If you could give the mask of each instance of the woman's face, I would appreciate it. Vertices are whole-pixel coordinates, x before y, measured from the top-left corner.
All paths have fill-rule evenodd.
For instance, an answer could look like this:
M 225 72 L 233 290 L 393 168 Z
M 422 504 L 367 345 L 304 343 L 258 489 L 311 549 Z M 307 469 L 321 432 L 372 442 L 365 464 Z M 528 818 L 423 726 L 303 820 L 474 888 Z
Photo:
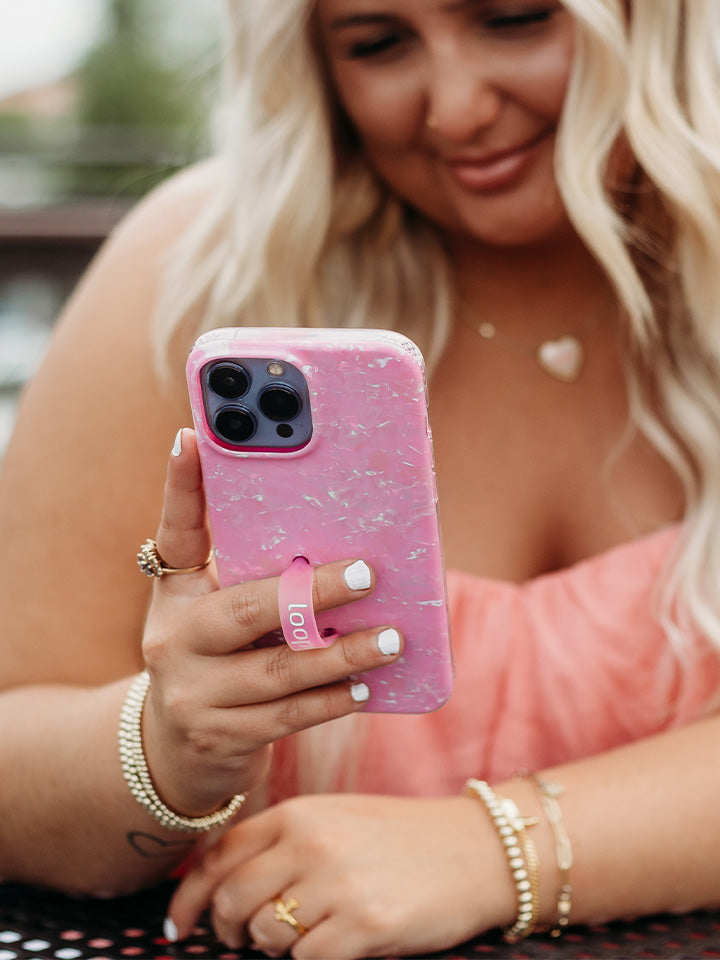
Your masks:
M 572 60 L 574 28 L 572 17 L 559 0 L 316 0 L 316 12 L 325 56 L 341 102 L 376 172 L 398 195 L 449 232 L 490 244 L 507 246 L 530 244 L 549 238 L 568 223 L 554 178 L 554 144 Z

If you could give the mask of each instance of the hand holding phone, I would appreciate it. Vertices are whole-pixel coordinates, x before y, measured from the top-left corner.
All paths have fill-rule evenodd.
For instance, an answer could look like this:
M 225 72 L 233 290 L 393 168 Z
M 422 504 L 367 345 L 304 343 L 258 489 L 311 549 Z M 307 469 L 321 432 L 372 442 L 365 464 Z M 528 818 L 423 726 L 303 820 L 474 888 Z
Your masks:
M 358 602 L 316 615 L 320 637 L 344 634 L 382 624 L 393 625 L 403 632 L 406 645 L 401 659 L 362 676 L 372 691 L 367 709 L 386 712 L 422 712 L 442 706 L 452 690 L 452 669 L 444 576 L 422 357 L 413 343 L 397 333 L 373 330 L 272 328 L 226 328 L 201 335 L 187 361 L 188 384 L 199 446 L 208 511 L 221 586 L 284 574 L 299 556 L 311 566 L 351 556 L 361 557 L 371 564 L 378 580 L 372 594 Z
M 255 579 L 219 590 L 215 570 L 193 561 L 207 556 L 211 541 L 196 435 L 191 429 L 179 432 L 169 458 L 162 519 L 156 534 L 158 552 L 171 568 L 199 566 L 196 572 L 156 579 L 142 637 L 142 655 L 151 680 L 143 713 L 143 746 L 154 786 L 168 807 L 191 817 L 220 809 L 234 795 L 254 790 L 267 774 L 268 747 L 279 739 L 366 707 L 369 685 L 352 677 L 389 665 L 402 653 L 402 637 L 388 648 L 382 627 L 343 636 L 326 648 L 297 654 L 284 644 L 258 650 L 258 639 L 278 627 L 278 578 Z M 364 562 L 347 559 L 313 567 L 314 603 L 318 610 L 331 610 L 369 596 L 376 581 Z

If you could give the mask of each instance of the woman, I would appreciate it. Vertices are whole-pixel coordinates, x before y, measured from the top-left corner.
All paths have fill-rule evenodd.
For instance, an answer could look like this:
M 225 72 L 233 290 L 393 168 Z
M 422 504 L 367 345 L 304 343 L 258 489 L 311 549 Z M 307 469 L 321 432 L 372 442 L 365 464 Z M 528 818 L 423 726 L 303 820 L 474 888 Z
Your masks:
M 719 663 L 720 402 L 716 383 L 720 177 L 716 3 L 643 0 L 315 0 L 232 0 L 223 146 L 217 159 L 161 187 L 115 232 L 69 304 L 42 370 L 26 394 L 2 476 L 2 671 L 3 767 L 23 774 L 2 785 L 0 871 L 6 877 L 87 892 L 137 890 L 188 858 L 195 834 L 203 838 L 170 907 L 167 936 L 183 938 L 206 905 L 225 943 L 254 942 L 270 956 L 349 957 L 426 952 L 504 925 L 511 940 L 572 922 L 720 903 L 715 869 Z M 392 718 L 368 714 L 349 677 L 388 662 L 375 625 L 310 654 L 247 647 L 278 624 L 276 580 L 216 590 L 193 431 L 176 429 L 189 418 L 181 365 L 198 330 L 230 323 L 393 326 L 416 339 L 431 364 L 431 411 L 455 644 L 456 688 L 449 704 L 434 715 Z M 372 590 L 372 571 L 355 591 L 344 573 L 364 558 L 341 557 L 314 573 L 317 608 L 343 604 Z M 166 567 L 192 571 L 144 582 L 132 559 L 163 509 L 156 548 Z M 125 777 L 116 754 L 120 712 L 129 719 L 124 735 Z M 217 826 L 244 804 L 245 815 L 218 839 Z M 152 784 L 137 772 L 145 756 Z

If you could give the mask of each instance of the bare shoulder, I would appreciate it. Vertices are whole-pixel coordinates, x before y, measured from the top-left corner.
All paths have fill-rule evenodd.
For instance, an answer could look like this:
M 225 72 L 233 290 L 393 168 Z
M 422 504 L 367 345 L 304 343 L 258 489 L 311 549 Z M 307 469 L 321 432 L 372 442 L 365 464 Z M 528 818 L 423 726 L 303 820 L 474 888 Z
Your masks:
M 45 360 L 23 397 L 14 434 L 0 473 L 0 568 L 8 573 L 0 579 L 0 674 L 7 683 L 38 681 L 99 682 L 131 672 L 136 666 L 149 586 L 134 565 L 138 543 L 155 532 L 159 518 L 167 458 L 177 428 L 188 425 L 188 406 L 181 375 L 169 387 L 157 374 L 152 345 L 152 322 L 171 246 L 211 199 L 217 171 L 212 163 L 204 163 L 172 178 L 139 203 L 116 227 L 76 288 L 57 323 Z
M 99 261 L 104 261 L 115 256 L 133 254 L 143 254 L 151 248 L 159 254 L 148 259 L 140 255 L 138 267 L 152 268 L 166 251 L 203 211 L 211 201 L 220 176 L 219 161 L 208 160 L 188 168 L 169 178 L 144 197 L 114 228 L 100 253 Z
M 76 348 L 81 348 L 85 333 L 91 333 L 91 340 L 100 337 L 112 338 L 114 332 L 121 331 L 123 346 L 129 347 L 132 333 L 138 349 L 146 350 L 151 322 L 172 252 L 179 239 L 203 212 L 211 201 L 219 174 L 217 161 L 206 161 L 173 176 L 150 193 L 117 223 L 77 286 L 61 316 L 53 346 L 55 352 L 70 339 Z
M 219 159 L 212 158 L 193 165 L 171 176 L 140 200 L 115 233 L 144 226 L 153 228 L 161 232 L 166 232 L 169 237 L 176 235 L 176 231 L 189 224 L 191 220 L 211 199 L 218 185 L 222 173 Z
M 85 367 L 84 383 L 89 383 L 98 349 L 113 356 L 113 370 L 118 371 L 127 389 L 130 384 L 148 399 L 161 400 L 158 379 L 153 367 L 152 327 L 167 268 L 177 241 L 201 214 L 212 198 L 218 174 L 217 161 L 206 161 L 172 177 L 149 194 L 117 224 L 78 284 L 59 319 L 47 359 L 29 392 L 30 397 L 49 384 L 48 369 L 53 371 L 53 382 L 63 382 L 66 396 L 72 396 L 74 386 L 73 375 Z M 109 378 L 111 371 L 106 369 L 102 375 Z M 141 372 L 143 377 L 133 376 L 133 371 Z

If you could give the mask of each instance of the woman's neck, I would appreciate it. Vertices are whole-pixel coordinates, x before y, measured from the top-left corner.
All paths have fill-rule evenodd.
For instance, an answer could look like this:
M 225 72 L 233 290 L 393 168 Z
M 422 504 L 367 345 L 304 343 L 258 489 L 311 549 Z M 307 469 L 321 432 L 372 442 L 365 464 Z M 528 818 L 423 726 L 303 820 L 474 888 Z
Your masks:
M 449 238 L 447 247 L 456 287 L 458 313 L 464 318 L 497 320 L 506 334 L 530 339 L 555 335 L 582 322 L 593 312 L 614 313 L 616 299 L 604 272 L 574 232 L 552 243 L 523 248 L 501 248 L 484 246 L 458 238 Z

